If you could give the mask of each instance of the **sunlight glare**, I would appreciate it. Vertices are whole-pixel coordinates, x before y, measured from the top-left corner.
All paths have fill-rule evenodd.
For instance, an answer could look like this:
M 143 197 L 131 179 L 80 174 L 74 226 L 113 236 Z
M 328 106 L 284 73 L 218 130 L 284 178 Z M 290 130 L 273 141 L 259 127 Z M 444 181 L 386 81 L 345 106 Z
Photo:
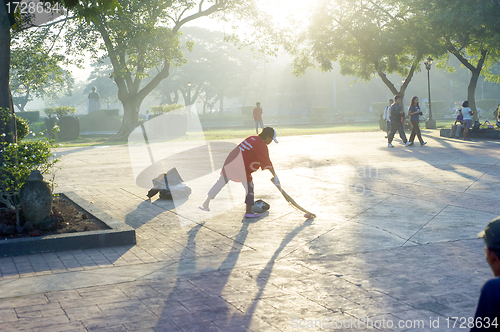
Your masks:
M 296 27 L 297 23 L 300 25 L 305 24 L 306 20 L 311 14 L 315 5 L 320 1 L 318 0 L 311 0 L 307 1 L 301 0 L 259 0 L 259 7 L 272 17 L 272 22 L 281 28 L 291 28 Z

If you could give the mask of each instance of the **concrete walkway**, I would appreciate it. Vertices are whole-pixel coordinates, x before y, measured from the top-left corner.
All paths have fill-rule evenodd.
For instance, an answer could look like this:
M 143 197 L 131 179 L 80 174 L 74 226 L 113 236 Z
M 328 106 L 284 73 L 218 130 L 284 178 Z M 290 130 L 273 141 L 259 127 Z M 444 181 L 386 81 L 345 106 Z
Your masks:
M 459 325 L 473 315 L 481 285 L 493 275 L 484 259 L 483 242 L 475 237 L 490 220 L 500 214 L 500 142 L 480 141 L 467 142 L 438 137 L 438 131 L 422 131 L 428 146 L 406 148 L 395 139 L 395 148 L 388 148 L 383 132 L 322 135 L 279 138 L 280 144 L 270 144 L 270 154 L 284 189 L 300 204 L 317 215 L 317 219 L 304 219 L 303 214 L 290 207 L 269 180 L 272 176 L 268 171 L 255 173 L 256 196 L 270 203 L 272 209 L 257 220 L 244 220 L 244 191 L 240 184 L 231 184 L 214 200 L 209 213 L 197 209 L 217 178 L 224 158 L 240 140 L 225 142 L 150 143 L 151 162 L 129 145 L 57 149 L 62 161 L 56 175 L 59 192 L 72 191 L 136 229 L 137 245 L 133 246 L 0 258 L 0 331 L 279 331 L 320 330 L 356 331 L 369 330 L 394 331 L 467 331 Z M 174 166 L 194 191 L 188 200 L 165 201 L 145 200 L 150 178 Z

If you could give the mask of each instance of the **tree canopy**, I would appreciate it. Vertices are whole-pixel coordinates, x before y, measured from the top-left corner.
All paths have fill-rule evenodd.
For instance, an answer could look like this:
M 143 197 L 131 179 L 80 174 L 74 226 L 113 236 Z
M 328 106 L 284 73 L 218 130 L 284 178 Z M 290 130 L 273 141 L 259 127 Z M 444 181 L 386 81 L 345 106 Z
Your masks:
M 443 54 L 444 49 L 426 36 L 427 27 L 413 13 L 409 4 L 403 1 L 381 0 L 325 0 L 316 9 L 308 28 L 300 37 L 298 47 L 294 45 L 292 41 L 286 42 L 286 47 L 296 56 L 294 64 L 296 74 L 302 74 L 306 68 L 314 66 L 326 71 L 332 70 L 332 62 L 338 62 L 340 66 L 340 72 L 344 75 L 351 75 L 363 80 L 369 80 L 377 74 L 393 94 L 403 95 L 415 72 L 420 70 L 421 60 L 429 54 L 437 56 Z M 399 89 L 395 83 L 389 80 L 388 75 L 395 73 L 405 78 Z
M 188 88 L 187 83 L 191 82 L 191 102 L 199 98 L 204 102 L 203 111 L 207 108 L 212 109 L 215 103 L 219 102 L 225 98 L 240 96 L 243 89 L 249 85 L 249 79 L 255 60 L 252 53 L 247 49 L 240 49 L 230 43 L 226 42 L 224 33 L 195 27 L 183 28 L 183 34 L 180 38 L 181 42 L 193 42 L 192 52 L 185 52 L 186 64 L 180 67 L 171 70 L 171 75 L 158 86 L 156 94 L 160 94 L 163 103 L 173 104 L 178 102 L 179 93 L 183 96 L 184 100 L 188 100 Z
M 13 103 L 20 111 L 24 111 L 26 104 L 36 97 L 40 98 L 53 97 L 58 94 L 63 93 L 67 94 L 71 91 L 74 81 L 69 72 L 60 66 L 67 63 L 65 56 L 57 52 L 59 49 L 54 47 L 57 37 L 48 27 L 37 31 L 29 31 L 29 33 L 17 33 L 12 40 L 11 55 L 11 65 L 10 70 L 11 80 L 10 84 L 13 95 Z
M 133 128 L 137 125 L 138 111 L 143 100 L 164 79 L 169 76 L 170 68 L 184 64 L 185 60 L 181 48 L 181 44 L 179 40 L 180 30 L 184 24 L 204 16 L 231 11 L 243 11 L 252 5 L 251 1 L 236 0 L 192 1 L 172 1 L 150 0 L 146 1 L 132 0 L 118 0 L 120 6 L 119 10 L 104 12 L 94 12 L 90 1 L 83 5 L 76 8 L 77 13 L 87 19 L 88 25 L 74 25 L 69 28 L 66 38 L 70 47 L 68 51 L 77 54 L 90 51 L 95 60 L 108 56 L 113 67 L 113 78 L 118 88 L 118 98 L 124 107 L 124 115 L 122 127 L 114 139 L 126 139 Z M 187 42 L 186 46 L 189 50 L 193 44 Z

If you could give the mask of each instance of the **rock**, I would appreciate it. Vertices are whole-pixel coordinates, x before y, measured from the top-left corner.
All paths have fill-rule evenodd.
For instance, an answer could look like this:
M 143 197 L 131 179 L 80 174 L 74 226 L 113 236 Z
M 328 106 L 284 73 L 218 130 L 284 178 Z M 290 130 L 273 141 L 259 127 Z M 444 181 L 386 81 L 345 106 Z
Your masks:
M 32 222 L 28 221 L 27 223 L 26 221 L 23 227 L 24 230 L 28 232 L 34 231 L 33 230 L 34 228 Z
M 11 225 L 6 225 L 4 228 L 3 233 L 6 235 L 13 235 L 16 231 L 16 230 L 15 226 Z
M 39 224 L 39 229 L 43 231 L 51 231 L 57 229 L 58 223 L 58 219 L 51 217 L 49 217 L 45 219 Z
M 44 182 L 41 173 L 37 170 L 31 172 L 26 183 L 21 187 L 20 194 L 20 203 L 26 221 L 31 221 L 36 229 L 41 221 L 47 218 L 51 214 L 53 196 L 49 187 L 48 183 Z
M 30 234 L 29 232 L 30 237 L 37 237 L 42 235 L 43 234 L 39 231 L 41 230 L 36 230 L 32 231 Z

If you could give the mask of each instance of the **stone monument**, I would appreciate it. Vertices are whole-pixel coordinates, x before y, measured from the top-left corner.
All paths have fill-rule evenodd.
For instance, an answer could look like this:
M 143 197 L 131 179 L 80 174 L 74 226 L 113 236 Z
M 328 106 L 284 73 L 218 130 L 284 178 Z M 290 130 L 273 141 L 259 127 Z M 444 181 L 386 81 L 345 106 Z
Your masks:
M 89 114 L 92 113 L 92 112 L 100 109 L 100 103 L 99 101 L 100 97 L 99 93 L 96 92 L 96 86 L 92 87 L 92 91 L 88 96 L 89 101 L 88 108 L 88 112 Z

